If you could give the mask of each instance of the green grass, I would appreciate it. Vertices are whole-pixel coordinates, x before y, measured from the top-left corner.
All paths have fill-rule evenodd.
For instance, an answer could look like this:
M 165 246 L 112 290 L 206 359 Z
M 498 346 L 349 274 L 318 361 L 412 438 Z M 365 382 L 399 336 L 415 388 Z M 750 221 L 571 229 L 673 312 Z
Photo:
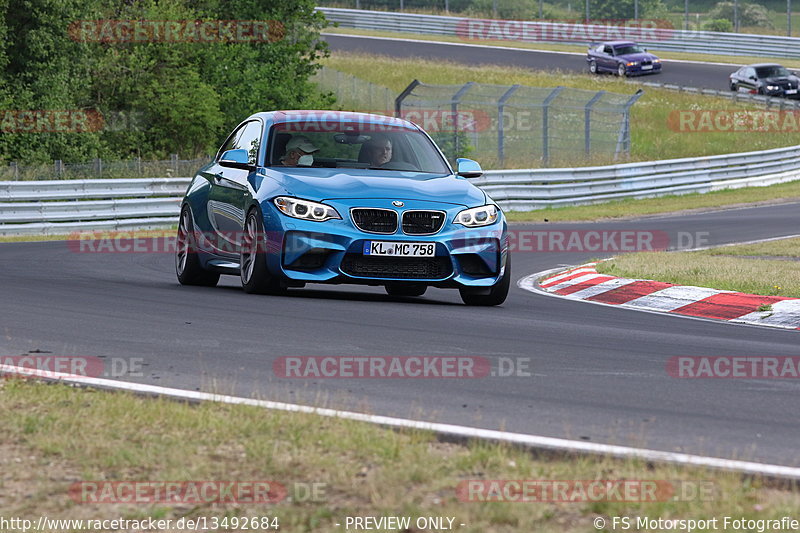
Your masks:
M 329 27 L 323 33 L 373 36 L 380 37 L 390 37 L 417 40 L 463 43 L 502 47 L 521 48 L 534 50 L 571 52 L 585 54 L 587 49 L 586 45 L 578 45 L 502 40 L 469 40 L 455 36 L 399 32 L 341 27 L 337 28 Z M 747 64 L 767 61 L 769 58 L 762 56 L 738 56 L 691 53 L 684 53 L 659 50 L 657 47 L 650 47 L 649 50 L 665 60 L 681 60 L 705 62 L 728 63 L 736 67 Z M 786 58 L 773 58 L 791 69 L 800 69 L 800 61 Z M 654 76 L 652 81 L 660 81 L 659 76 Z
M 669 113 L 685 110 L 719 110 L 736 111 L 758 107 L 714 97 L 693 95 L 666 90 L 647 88 L 643 97 L 632 107 L 631 118 L 632 141 L 630 161 L 641 161 L 702 156 L 768 149 L 800 144 L 800 132 L 787 132 L 777 135 L 737 131 L 695 132 L 674 132 Z M 491 66 L 467 66 L 459 64 L 419 59 L 399 59 L 368 55 L 335 53 L 325 61 L 325 65 L 386 87 L 399 94 L 414 78 L 427 84 L 450 85 L 476 81 L 486 84 L 510 85 L 515 84 L 537 87 L 551 87 L 560 86 L 597 91 L 603 90 L 630 95 L 635 92 L 634 86 L 613 76 L 594 76 L 552 71 L 545 72 L 518 68 Z M 567 167 L 609 164 L 615 162 L 608 156 L 585 157 L 572 153 L 568 159 L 551 161 L 551 167 Z M 505 165 L 509 168 L 531 168 L 537 164 L 529 157 L 519 155 Z M 506 135 L 533 135 L 528 131 L 516 132 L 512 129 Z M 495 162 L 484 160 L 484 168 L 496 168 Z M 360 110 L 357 104 L 352 109 Z
M 783 241 L 777 241 L 733 247 L 726 247 L 694 252 L 647 252 L 622 255 L 611 260 L 602 262 L 597 265 L 598 272 L 629 278 L 651 279 L 675 284 L 699 286 L 769 296 L 800 297 L 800 261 L 793 261 L 749 258 L 744 256 L 785 256 L 790 249 L 796 258 L 800 239 L 788 239 Z
M 438 441 L 431 433 L 388 430 L 363 423 L 247 407 L 205 403 L 197 405 L 73 387 L 9 380 L 0 382 L 2 485 L 1 507 L 5 516 L 84 519 L 223 516 L 276 516 L 283 531 L 342 531 L 333 524 L 349 516 L 450 516 L 467 525 L 456 529 L 467 533 L 538 531 L 566 533 L 591 531 L 594 517 L 645 516 L 668 518 L 700 518 L 728 515 L 767 519 L 791 514 L 800 506 L 800 495 L 796 490 L 772 488 L 760 479 L 701 469 L 578 456 L 566 458 L 537 457 L 513 447 L 482 442 L 451 444 Z M 475 479 L 551 480 L 636 479 L 711 483 L 714 489 L 707 498 L 688 497 L 678 501 L 618 503 L 600 502 L 545 503 L 465 502 L 458 500 L 455 489 L 461 481 Z M 274 481 L 286 487 L 291 495 L 304 484 L 315 484 L 322 489 L 314 501 L 288 499 L 276 504 L 167 504 L 75 503 L 67 493 L 75 482 L 100 480 L 133 481 Z
M 712 255 L 757 256 L 767 256 L 793 258 L 800 258 L 800 238 L 787 238 L 759 243 L 720 247 L 707 251 Z

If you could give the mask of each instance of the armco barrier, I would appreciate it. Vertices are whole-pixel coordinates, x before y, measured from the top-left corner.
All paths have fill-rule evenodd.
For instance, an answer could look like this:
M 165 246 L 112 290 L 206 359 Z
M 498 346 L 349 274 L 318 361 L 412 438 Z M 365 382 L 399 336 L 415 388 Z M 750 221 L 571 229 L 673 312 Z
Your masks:
M 640 198 L 774 184 L 800 179 L 800 145 L 758 152 L 579 168 L 505 170 L 490 170 L 470 181 L 484 190 L 505 210 L 529 210 L 561 206 L 586 204 L 626 198 Z M 177 224 L 180 199 L 192 178 L 158 178 L 127 180 L 71 180 L 0 182 L 0 235 L 63 234 L 85 230 L 107 230 L 156 228 Z
M 756 152 L 616 165 L 611 166 L 568 169 L 503 170 L 486 171 L 483 176 L 470 180 L 485 191 L 506 210 L 530 210 L 550 207 L 585 204 L 628 198 L 639 198 L 710 191 L 751 186 L 763 186 L 800 179 L 800 146 Z
M 518 41 L 586 45 L 592 42 L 614 39 L 593 36 L 608 36 L 613 34 L 616 27 L 536 21 L 519 21 L 485 20 L 447 16 L 318 7 L 330 22 L 338 23 L 339 27 L 462 37 L 465 42 L 480 43 L 474 37 L 485 32 L 500 34 L 493 40 L 504 40 L 513 45 L 515 36 L 522 35 Z M 800 38 L 658 28 L 639 31 L 635 40 L 640 44 L 661 51 L 668 51 L 705 54 L 758 57 L 800 58 Z M 503 34 L 503 27 L 514 29 Z M 471 27 L 481 28 L 472 33 Z
M 140 179 L 44 180 L 40 181 L 0 181 L 0 235 L 63 234 L 85 230 L 110 230 L 156 228 L 177 224 L 180 200 L 192 178 L 146 178 Z

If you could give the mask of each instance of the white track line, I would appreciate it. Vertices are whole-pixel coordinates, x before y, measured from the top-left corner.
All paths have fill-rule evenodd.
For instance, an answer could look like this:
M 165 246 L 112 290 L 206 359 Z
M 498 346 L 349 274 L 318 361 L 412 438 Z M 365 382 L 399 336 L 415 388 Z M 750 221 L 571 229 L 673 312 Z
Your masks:
M 463 47 L 467 47 L 489 49 L 495 49 L 541 53 L 556 54 L 561 55 L 586 56 L 586 52 L 581 52 L 557 51 L 551 50 L 519 47 L 452 42 L 423 39 L 417 39 L 393 37 L 385 37 L 340 33 L 320 32 L 324 36 L 340 36 L 354 38 L 415 43 L 422 43 Z M 662 63 L 681 63 L 711 65 L 736 67 L 741 64 L 733 62 L 727 63 L 692 60 L 662 59 Z M 579 45 L 565 44 L 564 46 L 581 46 Z
M 385 426 L 432 431 L 441 434 L 463 438 L 482 439 L 512 443 L 534 449 L 640 459 L 644 460 L 712 468 L 785 479 L 800 480 L 800 468 L 687 454 L 563 439 L 484 429 L 472 427 L 366 414 L 271 401 L 245 398 L 143 384 L 23 368 L 10 365 L 0 365 L 0 373 L 9 373 L 44 379 L 126 391 L 196 401 L 209 401 L 228 404 L 254 406 L 275 410 L 306 413 L 315 415 L 360 421 Z

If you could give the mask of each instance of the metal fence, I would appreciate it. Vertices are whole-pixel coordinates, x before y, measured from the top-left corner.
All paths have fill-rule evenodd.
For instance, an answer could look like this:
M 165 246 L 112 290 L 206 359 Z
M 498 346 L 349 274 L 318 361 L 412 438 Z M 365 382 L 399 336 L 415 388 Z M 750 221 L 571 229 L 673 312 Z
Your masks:
M 167 177 L 192 175 L 202 166 L 210 161 L 211 157 L 195 159 L 180 159 L 177 154 L 172 154 L 169 160 L 153 160 L 149 161 L 138 158 L 121 161 L 109 161 L 98 158 L 84 163 L 64 163 L 60 160 L 56 160 L 52 163 L 19 165 L 16 161 L 0 167 L 0 181 L 9 180 L 43 180 L 61 179 L 68 180 L 92 178 L 124 178 Z
M 642 198 L 776 184 L 800 179 L 800 146 L 763 151 L 696 158 L 625 164 L 601 167 L 486 171 L 484 175 L 470 180 L 484 190 L 506 210 L 531 210 L 543 208 L 594 203 L 627 198 Z M 191 178 L 146 179 L 19 181 L 0 182 L 0 235 L 67 234 L 78 231 L 140 229 L 166 227 L 177 223 L 180 199 Z
M 471 181 L 483 189 L 506 210 L 527 210 L 594 203 L 629 198 L 641 198 L 690 193 L 700 193 L 751 186 L 765 186 L 800 179 L 800 146 L 762 151 L 705 157 L 622 164 L 612 166 L 563 169 L 506 170 L 488 171 L 482 176 Z
M 483 84 L 472 82 L 461 85 L 428 85 L 415 80 L 396 98 L 395 111 L 397 115 L 417 123 L 428 132 L 451 160 L 460 157 L 477 157 L 488 167 L 522 167 L 537 163 L 545 167 L 554 162 L 574 163 L 582 158 L 599 155 L 614 159 L 630 151 L 630 108 L 641 95 L 641 90 L 631 96 L 561 87 L 548 88 Z
M 396 95 L 389 89 L 354 76 L 328 67 L 320 68 L 312 79 L 322 90 L 332 92 L 336 97 L 336 104 L 344 110 L 368 112 L 392 116 L 394 108 L 394 102 Z
M 786 58 L 800 59 L 800 38 L 790 37 L 672 29 L 607 26 L 535 21 L 522 21 L 486 20 L 460 17 L 317 7 L 331 23 L 337 23 L 340 27 L 451 36 L 459 37 L 465 42 L 495 41 L 552 43 L 582 45 L 602 40 L 631 39 L 656 50 L 705 54 Z

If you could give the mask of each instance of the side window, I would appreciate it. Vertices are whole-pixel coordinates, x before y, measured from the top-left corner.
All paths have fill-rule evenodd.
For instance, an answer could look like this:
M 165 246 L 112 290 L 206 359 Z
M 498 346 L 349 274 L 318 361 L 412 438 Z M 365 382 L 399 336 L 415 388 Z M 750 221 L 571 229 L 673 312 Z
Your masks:
M 598 53 L 604 53 L 604 45 L 600 45 L 596 47 L 595 50 Z
M 236 140 L 234 148 L 237 149 L 244 149 L 248 151 L 250 164 L 256 165 L 257 163 L 258 154 L 261 143 L 262 133 L 262 126 L 260 121 L 252 121 L 245 124 L 243 130 Z
M 748 67 L 745 72 L 745 77 L 749 79 L 757 76 L 754 68 L 752 68 Z
M 224 152 L 235 148 L 237 138 L 241 136 L 244 126 L 234 131 L 229 137 L 219 150 L 216 159 L 218 160 Z
M 613 56 L 614 54 L 613 47 L 607 45 L 607 46 L 604 47 L 604 53 L 608 55 Z

